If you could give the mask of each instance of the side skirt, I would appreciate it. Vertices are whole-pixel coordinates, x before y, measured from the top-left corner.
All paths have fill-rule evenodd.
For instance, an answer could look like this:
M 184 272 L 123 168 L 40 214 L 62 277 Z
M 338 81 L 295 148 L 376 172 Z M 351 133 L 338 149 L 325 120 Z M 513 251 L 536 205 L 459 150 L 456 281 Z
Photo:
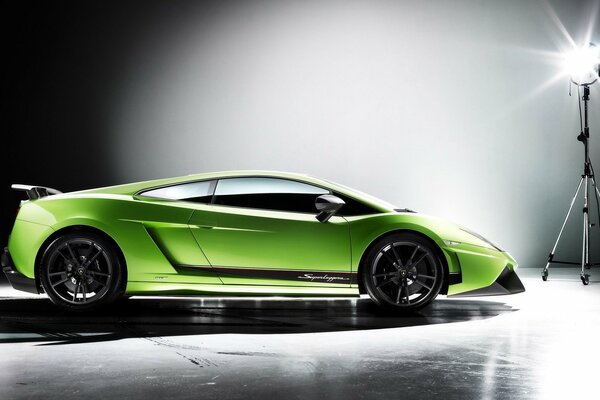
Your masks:
M 205 285 L 189 283 L 145 282 L 128 281 L 126 295 L 145 295 L 149 296 L 172 295 L 192 295 L 201 296 L 206 295 L 229 296 L 260 296 L 319 297 L 359 297 L 359 291 L 357 287 L 307 287 L 283 286 L 221 285 Z
M 221 278 L 233 277 L 255 279 L 268 279 L 294 281 L 312 283 L 320 283 L 346 285 L 357 284 L 357 274 L 352 272 L 323 271 L 313 270 L 290 270 L 259 268 L 237 268 L 231 267 L 209 266 L 176 265 L 175 268 L 181 275 L 193 275 L 200 271 L 209 271 L 218 274 Z

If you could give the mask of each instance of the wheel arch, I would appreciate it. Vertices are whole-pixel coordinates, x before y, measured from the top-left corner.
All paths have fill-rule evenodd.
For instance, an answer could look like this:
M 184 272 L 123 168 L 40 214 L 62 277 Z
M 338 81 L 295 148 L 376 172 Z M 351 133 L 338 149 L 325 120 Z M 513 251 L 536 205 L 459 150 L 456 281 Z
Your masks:
M 357 272 L 357 282 L 359 286 L 359 294 L 367 294 L 363 279 L 363 269 L 366 262 L 367 255 L 375 244 L 381 239 L 385 237 L 400 233 L 409 233 L 417 235 L 431 244 L 433 249 L 440 260 L 444 269 L 444 280 L 439 294 L 447 294 L 449 283 L 449 269 L 448 262 L 441 248 L 435 241 L 425 234 L 416 230 L 403 228 L 405 229 L 398 229 L 386 232 L 374 238 L 362 253 Z
M 59 237 L 71 233 L 92 233 L 102 237 L 110 242 L 115 247 L 119 261 L 122 265 L 123 277 L 120 290 L 124 293 L 127 283 L 127 266 L 124 254 L 118 243 L 106 232 L 99 228 L 87 225 L 70 225 L 59 229 L 52 233 L 43 243 L 39 248 L 35 260 L 34 271 L 35 283 L 40 293 L 44 293 L 39 274 L 42 258 L 48 247 Z

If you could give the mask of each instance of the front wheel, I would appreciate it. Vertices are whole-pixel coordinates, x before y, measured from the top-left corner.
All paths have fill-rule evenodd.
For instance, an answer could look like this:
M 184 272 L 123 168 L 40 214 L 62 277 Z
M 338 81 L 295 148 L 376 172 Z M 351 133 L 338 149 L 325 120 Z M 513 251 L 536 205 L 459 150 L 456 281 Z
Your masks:
M 419 235 L 411 233 L 397 233 L 382 238 L 376 242 L 369 251 L 362 272 L 366 290 L 374 302 L 381 306 L 392 310 L 410 312 L 418 310 L 430 304 L 439 294 L 445 278 L 444 268 L 438 256 L 433 244 Z
M 122 280 L 122 267 L 115 246 L 105 238 L 91 233 L 70 233 L 55 239 L 48 247 L 44 253 L 39 272 L 40 280 L 45 291 L 53 303 L 66 309 L 74 311 L 86 311 L 111 302 L 118 298 L 121 294 Z

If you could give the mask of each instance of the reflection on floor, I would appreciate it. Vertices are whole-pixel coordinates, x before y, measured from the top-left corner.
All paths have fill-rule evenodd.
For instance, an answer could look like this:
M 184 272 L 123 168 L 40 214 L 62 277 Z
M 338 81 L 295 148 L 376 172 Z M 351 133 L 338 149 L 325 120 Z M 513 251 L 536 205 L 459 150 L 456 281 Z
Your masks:
M 244 399 L 271 396 L 275 398 L 392 398 L 497 399 L 597 398 L 594 382 L 585 382 L 600 357 L 599 348 L 585 344 L 600 334 L 600 279 L 593 272 L 591 285 L 584 287 L 574 269 L 553 269 L 548 282 L 541 282 L 538 270 L 520 269 L 527 292 L 513 296 L 467 299 L 439 299 L 430 307 L 416 315 L 396 316 L 382 313 L 368 300 L 299 299 L 133 298 L 94 315 L 70 314 L 56 310 L 46 298 L 29 296 L 5 287 L 0 288 L 0 398 L 117 398 L 185 398 Z

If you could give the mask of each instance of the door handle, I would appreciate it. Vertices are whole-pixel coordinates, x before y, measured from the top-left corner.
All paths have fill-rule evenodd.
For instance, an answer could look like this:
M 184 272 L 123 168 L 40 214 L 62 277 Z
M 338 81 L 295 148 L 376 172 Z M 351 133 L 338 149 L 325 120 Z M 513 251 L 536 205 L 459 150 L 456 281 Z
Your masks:
M 215 228 L 214 226 L 210 225 L 196 225 L 200 228 L 207 229 L 211 229 Z

